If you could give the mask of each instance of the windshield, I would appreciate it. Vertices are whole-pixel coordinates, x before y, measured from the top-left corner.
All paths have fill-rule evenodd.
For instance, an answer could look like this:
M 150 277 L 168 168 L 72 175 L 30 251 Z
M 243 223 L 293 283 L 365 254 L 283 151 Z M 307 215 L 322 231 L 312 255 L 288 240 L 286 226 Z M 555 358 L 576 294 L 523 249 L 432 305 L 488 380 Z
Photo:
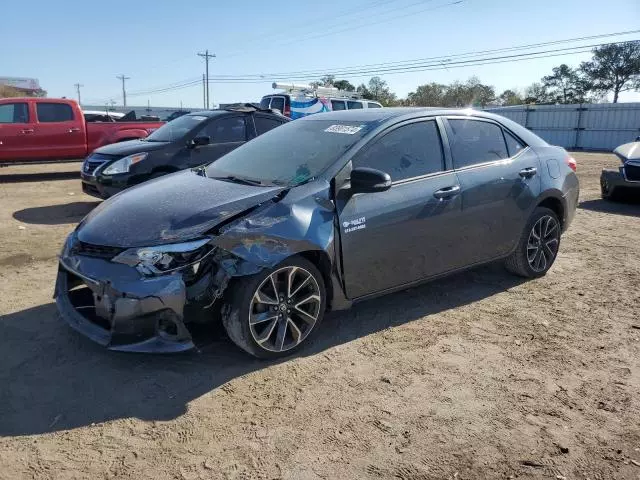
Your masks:
M 171 142 L 179 139 L 183 137 L 195 127 L 209 118 L 207 116 L 195 115 L 184 115 L 165 124 L 150 134 L 145 140 L 152 142 Z
M 208 166 L 206 172 L 209 177 L 230 177 L 258 182 L 263 184 L 295 186 L 319 175 L 365 135 L 374 125 L 361 122 L 343 122 L 335 120 L 299 120 L 285 124 L 262 135 L 227 154 Z

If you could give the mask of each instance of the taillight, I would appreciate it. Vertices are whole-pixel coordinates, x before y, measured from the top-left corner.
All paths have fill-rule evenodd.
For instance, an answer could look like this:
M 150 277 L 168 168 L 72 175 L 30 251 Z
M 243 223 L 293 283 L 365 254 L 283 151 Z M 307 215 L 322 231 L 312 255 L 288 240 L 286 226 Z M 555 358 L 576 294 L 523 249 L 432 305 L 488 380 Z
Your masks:
M 285 105 L 283 113 L 284 116 L 289 117 L 291 116 L 291 110 L 289 106 Z
M 577 171 L 577 164 L 576 160 L 572 157 L 568 155 L 567 156 L 565 160 L 568 166 L 575 172 Z

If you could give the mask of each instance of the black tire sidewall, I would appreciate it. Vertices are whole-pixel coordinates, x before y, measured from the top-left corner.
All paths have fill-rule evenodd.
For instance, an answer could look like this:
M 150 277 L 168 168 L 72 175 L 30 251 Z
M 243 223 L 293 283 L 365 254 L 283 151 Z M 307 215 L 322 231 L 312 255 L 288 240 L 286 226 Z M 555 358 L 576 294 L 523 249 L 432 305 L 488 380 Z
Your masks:
M 301 256 L 296 255 L 285 260 L 272 268 L 266 269 L 252 276 L 238 278 L 231 282 L 226 290 L 231 293 L 227 296 L 223 310 L 223 323 L 230 338 L 240 347 L 249 353 L 259 358 L 268 359 L 284 357 L 292 354 L 307 345 L 317 332 L 325 314 L 326 308 L 327 293 L 323 275 L 313 263 Z M 313 275 L 319 287 L 321 294 L 320 312 L 313 329 L 302 342 L 293 348 L 284 352 L 274 352 L 264 349 L 254 340 L 249 328 L 249 309 L 255 291 L 265 278 L 275 271 L 290 266 L 295 266 L 303 268 Z

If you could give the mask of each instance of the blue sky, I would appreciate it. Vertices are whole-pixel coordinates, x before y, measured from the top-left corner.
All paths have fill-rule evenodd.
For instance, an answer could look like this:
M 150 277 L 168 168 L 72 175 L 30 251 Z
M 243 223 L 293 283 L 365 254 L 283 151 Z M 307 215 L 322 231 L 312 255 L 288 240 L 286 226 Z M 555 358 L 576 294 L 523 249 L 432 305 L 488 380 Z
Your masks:
M 636 0 L 609 0 L 605 3 L 588 0 L 466 0 L 452 6 L 453 0 L 372 0 L 277 1 L 249 0 L 240 1 L 198 0 L 144 2 L 113 0 L 108 2 L 31 0 L 28 4 L 4 1 L 0 35 L 0 76 L 36 77 L 52 97 L 75 97 L 74 83 L 81 82 L 83 103 L 102 104 L 110 98 L 121 104 L 121 87 L 116 75 L 127 74 L 128 105 L 177 106 L 202 106 L 202 85 L 161 93 L 139 95 L 135 93 L 202 76 L 205 62 L 195 54 L 208 48 L 218 56 L 210 62 L 210 75 L 225 75 L 312 70 L 332 71 L 346 67 L 462 53 L 630 30 L 640 29 L 640 3 Z M 382 76 L 399 96 L 403 96 L 422 83 L 464 80 L 473 75 L 501 90 L 523 87 L 547 74 L 557 64 L 577 65 L 590 55 L 581 54 L 511 63 Z M 266 78 L 260 83 L 210 85 L 212 102 L 254 101 L 271 91 L 271 79 Z M 638 92 L 622 95 L 622 101 L 640 101 Z M 640 39 L 640 33 L 612 39 L 617 40 Z M 350 77 L 352 84 L 367 81 L 367 77 Z

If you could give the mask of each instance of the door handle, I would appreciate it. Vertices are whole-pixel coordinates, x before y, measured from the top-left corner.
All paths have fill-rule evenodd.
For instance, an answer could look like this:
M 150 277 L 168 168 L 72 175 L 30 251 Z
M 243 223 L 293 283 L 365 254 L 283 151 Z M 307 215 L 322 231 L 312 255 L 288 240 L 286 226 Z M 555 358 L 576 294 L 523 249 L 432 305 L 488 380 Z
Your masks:
M 460 191 L 460 186 L 456 185 L 448 187 L 447 187 L 440 189 L 435 192 L 434 192 L 433 196 L 438 199 L 447 199 L 457 195 Z
M 519 173 L 519 175 L 523 178 L 530 178 L 537 174 L 537 168 L 533 167 L 523 168 Z
M 81 129 L 77 127 L 73 127 L 68 130 L 68 134 L 69 133 L 79 132 L 80 130 Z
M 27 134 L 34 133 L 34 129 L 24 129 L 20 131 L 20 133 L 25 134 Z

